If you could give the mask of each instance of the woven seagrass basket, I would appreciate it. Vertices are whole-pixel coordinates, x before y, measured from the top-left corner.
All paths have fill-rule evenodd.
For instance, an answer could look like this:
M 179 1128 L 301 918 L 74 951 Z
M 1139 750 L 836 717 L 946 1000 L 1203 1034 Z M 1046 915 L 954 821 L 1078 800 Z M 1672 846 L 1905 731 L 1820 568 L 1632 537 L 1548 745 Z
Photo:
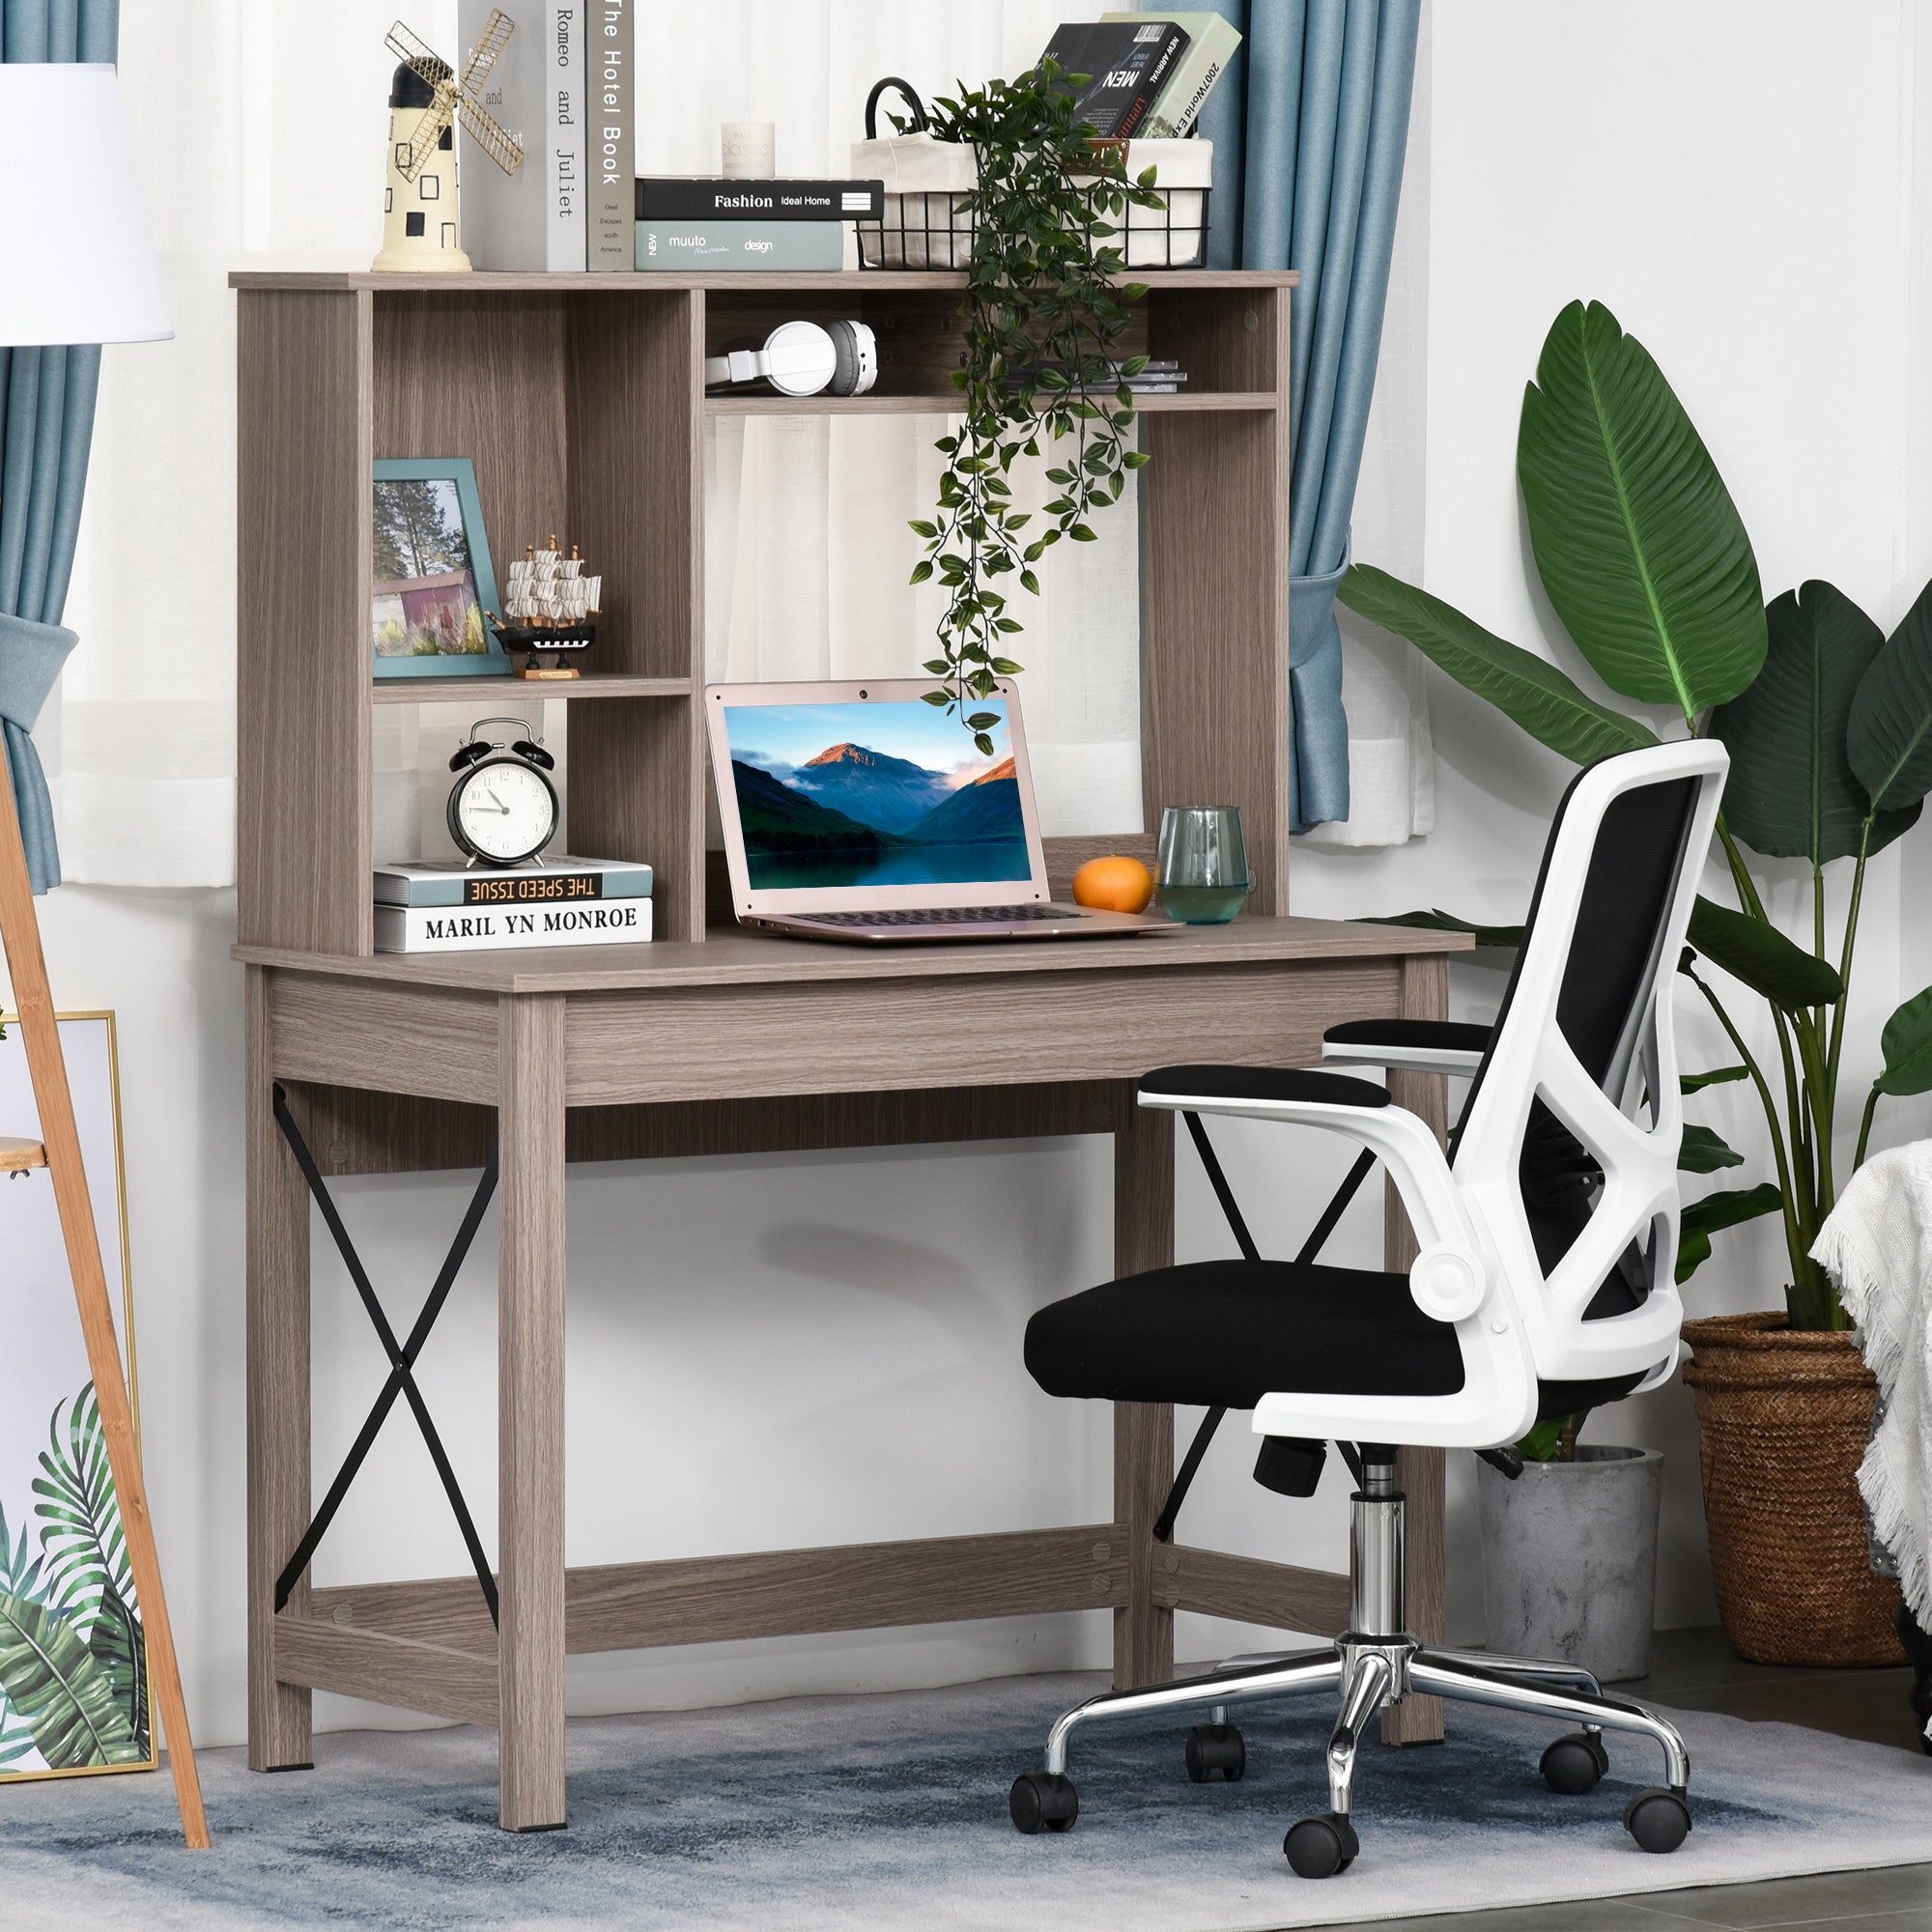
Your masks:
M 1893 1624 L 1900 1601 L 1897 1582 L 1872 1574 L 1864 1510 L 1856 1480 L 1873 1418 L 1876 1385 L 1848 1332 L 1793 1332 L 1781 1311 L 1706 1318 L 1686 1323 L 1682 1333 L 1695 1355 L 1683 1377 L 1693 1392 L 1700 1434 L 1705 1506 L 1717 1599 L 1725 1634 L 1742 1658 L 1781 1664 L 1877 1665 L 1904 1661 Z

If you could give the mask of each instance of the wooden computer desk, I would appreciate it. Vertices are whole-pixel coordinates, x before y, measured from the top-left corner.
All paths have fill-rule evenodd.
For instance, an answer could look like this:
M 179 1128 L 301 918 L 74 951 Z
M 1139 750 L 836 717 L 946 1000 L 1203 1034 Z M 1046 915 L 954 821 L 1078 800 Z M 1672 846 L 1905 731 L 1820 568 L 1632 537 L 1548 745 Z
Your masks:
M 239 946 L 247 969 L 250 1764 L 267 1771 L 309 1762 L 312 1690 L 325 1689 L 499 1728 L 501 1822 L 526 1830 L 563 1824 L 565 1654 L 1110 1606 L 1120 1684 L 1169 1674 L 1177 1607 L 1325 1634 L 1347 1623 L 1345 1577 L 1153 1540 L 1150 1532 L 1175 1468 L 1171 1407 L 1117 1405 L 1113 1516 L 1107 1521 L 974 1536 L 571 1569 L 564 1558 L 566 1161 L 1109 1132 L 1116 1147 L 1116 1268 L 1163 1265 L 1173 1255 L 1173 1117 L 1134 1106 L 1132 1082 L 1154 1061 L 1308 1065 L 1326 1027 L 1353 1018 L 1444 1016 L 1450 934 L 1282 917 L 1136 941 L 861 950 L 738 934 L 645 947 L 440 956 L 356 956 Z M 475 1577 L 314 1589 L 303 1573 L 277 1614 L 274 1584 L 311 1523 L 308 1190 L 272 1102 L 278 1086 L 320 1169 L 333 1174 L 483 1166 L 494 1145 L 500 1163 L 498 1629 Z M 1417 1452 L 1409 1464 L 1410 1601 L 1420 1634 L 1439 1637 L 1442 1593 L 1440 1454 Z M 1415 1699 L 1392 1715 L 1398 1738 L 1440 1736 L 1439 1710 Z M 1440 1081 L 1396 1075 L 1400 1100 L 1441 1120 Z M 1406 1264 L 1408 1233 L 1391 1212 L 1388 1264 Z

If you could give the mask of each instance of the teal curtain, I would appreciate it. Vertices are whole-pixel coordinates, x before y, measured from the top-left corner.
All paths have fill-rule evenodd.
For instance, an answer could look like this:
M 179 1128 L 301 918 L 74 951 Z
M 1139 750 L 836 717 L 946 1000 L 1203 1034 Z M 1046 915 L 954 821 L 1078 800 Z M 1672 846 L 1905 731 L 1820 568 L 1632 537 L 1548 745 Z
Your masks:
M 1242 48 L 1203 112 L 1200 132 L 1215 143 L 1209 266 L 1297 270 L 1303 279 L 1293 298 L 1290 436 L 1293 454 L 1291 632 L 1294 734 L 1293 821 L 1295 828 L 1349 815 L 1348 733 L 1342 699 L 1342 651 L 1333 600 L 1350 556 L 1350 526 L 1378 354 L 1405 154 L 1419 27 L 1420 0 L 1214 0 L 1215 8 L 1243 33 Z
M 50 794 L 30 732 L 76 636 L 60 625 L 70 579 L 85 484 L 99 369 L 99 346 L 0 349 L 0 727 L 34 888 L 40 894 L 60 882 Z M 10 63 L 115 62 L 118 38 L 118 0 L 0 0 L 0 58 Z

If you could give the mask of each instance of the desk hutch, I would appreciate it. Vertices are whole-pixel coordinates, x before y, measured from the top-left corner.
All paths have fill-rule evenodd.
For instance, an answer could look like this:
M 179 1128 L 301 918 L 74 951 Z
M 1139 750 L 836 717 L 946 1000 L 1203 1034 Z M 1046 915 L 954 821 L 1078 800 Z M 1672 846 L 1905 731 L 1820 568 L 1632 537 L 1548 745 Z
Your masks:
M 1171 1409 L 1119 1405 L 1110 1520 L 1009 1533 L 567 1570 L 563 1547 L 565 1161 L 1103 1132 L 1116 1137 L 1116 1265 L 1149 1267 L 1172 1259 L 1173 1120 L 1132 1104 L 1153 1040 L 1162 1060 L 1308 1064 L 1327 1025 L 1388 1014 L 1441 1017 L 1452 936 L 1288 915 L 1289 273 L 1179 271 L 1149 274 L 1130 348 L 1179 358 L 1192 378 L 1183 394 L 1146 397 L 1144 791 L 1149 824 L 1168 803 L 1236 803 L 1245 810 L 1257 892 L 1240 922 L 1146 942 L 851 950 L 738 932 L 705 864 L 702 431 L 707 413 L 933 412 L 953 397 L 961 275 L 239 274 L 241 944 L 246 973 L 250 1763 L 266 1771 L 310 1761 L 311 1690 L 322 1688 L 498 1727 L 504 1826 L 563 1824 L 565 1653 L 1109 1606 L 1121 1683 L 1167 1674 L 1178 1606 L 1325 1634 L 1347 1621 L 1346 1578 L 1151 1539 L 1175 1463 Z M 326 1175 L 500 1166 L 498 1616 L 474 1577 L 318 1589 L 302 1571 L 276 1609 L 276 1583 L 310 1526 L 309 1193 L 276 1113 L 277 1093 Z M 569 821 L 575 848 L 655 866 L 657 942 L 633 948 L 377 956 L 372 950 L 372 705 L 536 696 L 569 700 Z M 597 669 L 570 685 L 371 676 L 371 467 L 375 457 L 470 456 L 492 535 L 566 527 L 605 572 Z M 879 333 L 879 384 L 862 398 L 705 398 L 702 355 L 792 317 L 861 317 Z M 1419 1452 L 1407 1469 L 1417 1627 L 1440 1635 L 1440 1455 Z M 1056 890 L 1096 849 L 1148 850 L 1147 838 L 1048 840 Z M 1416 1699 L 1392 1716 L 1398 1737 L 1440 1736 L 1439 1709 Z M 1440 1082 L 1396 1075 L 1401 1098 L 1440 1120 Z M 1001 1017 L 970 1037 L 932 1017 L 977 1004 Z M 910 539 L 882 529 L 876 566 L 908 569 Z M 1391 1266 L 1406 1262 L 1407 1231 L 1390 1210 Z

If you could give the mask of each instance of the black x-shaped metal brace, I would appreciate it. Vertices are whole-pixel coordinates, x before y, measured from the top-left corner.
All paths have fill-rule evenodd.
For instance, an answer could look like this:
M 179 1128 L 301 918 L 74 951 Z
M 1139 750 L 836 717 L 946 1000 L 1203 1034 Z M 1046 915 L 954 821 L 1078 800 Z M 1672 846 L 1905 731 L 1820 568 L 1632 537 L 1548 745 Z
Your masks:
M 273 1115 L 341 1255 L 391 1366 L 384 1385 L 302 1539 L 275 1583 L 275 1610 L 283 1610 L 399 1396 L 408 1401 L 459 1524 L 494 1625 L 498 1619 L 498 1598 L 496 1579 L 450 1463 L 412 1372 L 475 1236 L 498 1179 L 497 1154 L 493 1149 L 449 1251 L 406 1342 L 399 1343 L 327 1189 L 313 1155 L 289 1108 L 282 1085 L 273 1086 Z
M 1261 1258 L 1206 1129 L 1195 1112 L 1183 1111 L 1182 1117 L 1216 1197 L 1244 1260 L 1253 1263 Z M 1170 1543 L 1178 1515 L 1208 1446 L 1226 1414 L 1225 1406 L 1208 1407 L 1181 1463 L 1151 1533 L 1155 1542 Z M 1377 1160 L 1374 1151 L 1362 1151 L 1321 1214 L 1296 1257 L 1297 1266 L 1314 1263 Z

